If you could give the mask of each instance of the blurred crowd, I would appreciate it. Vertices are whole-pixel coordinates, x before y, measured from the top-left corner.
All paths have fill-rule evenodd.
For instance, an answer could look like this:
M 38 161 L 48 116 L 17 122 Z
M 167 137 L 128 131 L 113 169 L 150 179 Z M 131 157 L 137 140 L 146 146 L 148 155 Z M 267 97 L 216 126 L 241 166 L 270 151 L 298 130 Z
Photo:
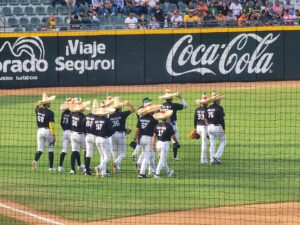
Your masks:
M 285 0 L 285 2 L 264 0 L 257 1 L 247 0 L 183 0 L 179 2 L 176 0 L 162 0 L 158 2 L 157 0 L 65 0 L 53 0 L 52 5 L 60 4 L 66 6 L 69 12 L 69 16 L 66 22 L 70 29 L 81 29 L 82 25 L 87 24 L 100 25 L 103 20 L 107 21 L 107 17 L 116 17 L 120 20 L 113 20 L 113 22 L 124 25 L 124 28 L 133 29 L 149 29 L 172 28 L 212 27 L 234 27 L 274 25 L 290 25 L 299 24 L 300 15 L 298 9 L 289 0 Z M 55 17 L 50 16 L 48 21 L 42 21 L 45 25 L 45 29 L 52 29 L 56 26 L 55 21 Z

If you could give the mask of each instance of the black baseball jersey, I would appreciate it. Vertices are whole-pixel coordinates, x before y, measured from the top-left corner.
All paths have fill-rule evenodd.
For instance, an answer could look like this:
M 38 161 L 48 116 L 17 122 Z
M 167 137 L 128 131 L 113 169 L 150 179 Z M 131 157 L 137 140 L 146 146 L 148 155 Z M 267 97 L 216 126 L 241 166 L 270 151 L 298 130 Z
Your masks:
M 85 131 L 85 115 L 83 113 L 79 112 L 76 112 L 72 113 L 72 121 L 71 130 L 79 133 L 84 133 Z
M 205 105 L 203 106 L 198 107 L 195 111 L 194 118 L 194 127 L 195 129 L 197 125 L 201 125 L 203 126 L 207 125 L 205 123 L 205 119 L 209 118 L 208 117 L 207 112 L 207 108 L 209 108 Z
M 85 133 L 92 134 L 96 135 L 95 134 L 95 130 L 93 129 L 93 125 L 96 117 L 97 116 L 91 113 L 89 113 L 89 114 L 85 116 Z
M 140 136 L 144 136 L 142 135 L 149 136 L 153 136 L 154 131 L 155 127 L 158 123 L 158 121 L 154 119 L 152 115 L 149 114 L 141 117 L 140 118 L 137 123 L 137 128 L 141 129 L 140 130 Z
M 170 141 L 172 136 L 175 135 L 175 132 L 172 125 L 166 122 L 162 122 L 158 124 L 157 124 L 155 128 L 154 132 L 157 136 L 157 140 L 165 142 L 166 141 Z
M 64 111 L 61 116 L 61 126 L 64 131 L 67 130 L 71 130 L 71 118 L 72 114 L 70 110 L 68 110 L 68 109 Z
M 171 117 L 170 116 L 170 121 L 172 122 L 176 122 L 177 120 L 177 116 L 176 114 L 177 110 L 182 110 L 184 108 L 182 104 L 176 103 L 166 102 L 164 103 L 163 104 L 163 108 L 170 110 L 173 110 L 173 113 Z
M 131 114 L 131 111 L 126 111 L 122 112 L 116 112 L 110 115 L 109 118 L 112 123 L 112 125 L 115 131 L 120 132 L 125 132 L 126 130 L 126 121 L 127 117 Z
M 225 123 L 224 119 L 225 115 L 223 107 L 215 103 L 210 106 L 209 106 L 207 110 L 208 118 L 208 123 L 211 124 L 221 124 L 223 128 L 224 131 L 225 129 Z
M 109 118 L 104 116 L 96 116 L 95 119 L 93 126 L 93 132 L 94 132 L 96 136 L 101 136 L 99 137 L 107 138 L 113 135 L 114 133 L 114 129 L 111 122 Z
M 38 128 L 49 128 L 49 122 L 54 122 L 54 113 L 50 110 L 47 108 L 38 108 L 38 106 L 35 110 L 36 117 L 37 123 Z

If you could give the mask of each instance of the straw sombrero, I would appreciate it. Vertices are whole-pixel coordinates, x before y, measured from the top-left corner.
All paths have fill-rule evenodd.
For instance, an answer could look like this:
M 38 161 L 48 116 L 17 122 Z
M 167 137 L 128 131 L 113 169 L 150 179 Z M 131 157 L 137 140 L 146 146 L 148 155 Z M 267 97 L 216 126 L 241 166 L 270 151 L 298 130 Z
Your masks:
M 97 99 L 94 99 L 91 107 L 89 106 L 88 106 L 84 109 L 88 110 L 91 110 L 95 108 L 99 107 L 99 103 Z
M 137 115 L 143 116 L 148 114 L 151 113 L 159 111 L 161 107 L 161 105 L 154 105 L 152 104 L 152 100 L 150 99 L 148 99 L 144 101 L 144 103 L 143 107 L 139 109 L 137 113 L 139 114 Z
M 224 94 L 220 95 L 218 94 L 214 91 L 213 91 L 210 98 L 211 102 L 213 102 L 219 100 L 226 97 L 225 96 Z
M 116 109 L 122 108 L 124 106 L 128 105 L 128 101 L 122 101 L 121 102 L 120 97 L 115 97 L 113 101 L 113 104 L 111 106 Z
M 211 100 L 204 92 L 202 96 L 200 99 L 196 99 L 196 104 L 198 105 L 207 104 L 212 101 Z
M 67 98 L 66 98 L 64 102 L 60 105 L 60 110 L 64 110 L 69 109 L 69 108 L 74 101 L 74 99 L 69 97 Z
M 161 96 L 157 97 L 160 99 L 171 99 L 175 97 L 179 96 L 179 92 L 177 92 L 171 93 L 173 92 L 169 89 L 166 89 L 165 92 L 165 94 Z
M 37 101 L 36 105 L 41 105 L 53 102 L 55 100 L 56 96 L 52 96 L 48 97 L 46 93 L 43 93 L 42 96 L 42 100 Z
M 157 120 L 165 120 L 171 117 L 173 113 L 173 110 L 161 109 L 161 110 L 153 115 L 153 117 Z
M 71 103 L 69 108 L 70 110 L 70 111 L 74 112 L 78 112 L 90 107 L 91 101 L 89 101 L 83 102 L 81 98 L 74 99 L 74 101 L 72 104 Z
M 114 102 L 115 98 L 109 93 L 108 92 L 105 102 L 104 100 L 104 104 L 105 104 L 109 106 L 111 106 Z
M 100 106 L 96 108 L 92 109 L 92 113 L 99 116 L 105 116 L 111 114 L 115 112 L 115 109 L 109 106 L 104 102 L 101 102 Z

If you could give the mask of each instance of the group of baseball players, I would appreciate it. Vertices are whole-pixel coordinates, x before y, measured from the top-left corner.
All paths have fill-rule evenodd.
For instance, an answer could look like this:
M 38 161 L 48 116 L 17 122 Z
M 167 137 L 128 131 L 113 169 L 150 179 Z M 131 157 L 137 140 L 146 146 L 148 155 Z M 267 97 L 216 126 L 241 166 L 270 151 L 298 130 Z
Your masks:
M 154 179 L 160 179 L 161 170 L 165 168 L 167 176 L 172 177 L 175 171 L 170 169 L 167 162 L 171 139 L 173 144 L 173 159 L 176 161 L 181 159 L 178 156 L 178 149 L 180 148 L 176 112 L 187 107 L 187 103 L 178 92 L 173 92 L 169 89 L 166 89 L 163 95 L 158 98 L 166 101 L 162 104 L 153 104 L 151 99 L 147 98 L 143 98 L 143 105 L 136 110 L 134 106 L 128 101 L 122 101 L 120 97 L 115 97 L 108 95 L 106 99 L 99 104 L 98 100 L 88 101 L 84 101 L 80 98 L 67 98 L 59 107 L 63 111 L 61 116 L 62 140 L 62 149 L 59 162 L 58 172 L 64 172 L 63 163 L 71 143 L 71 167 L 70 174 L 76 174 L 76 162 L 78 171 L 83 171 L 87 177 L 92 175 L 90 166 L 94 148 L 98 148 L 100 156 L 99 165 L 94 168 L 96 176 L 101 177 L 106 177 L 110 175 L 107 164 L 110 162 L 112 155 L 112 168 L 114 173 L 121 173 L 121 164 L 126 155 L 127 150 L 126 135 L 130 134 L 131 130 L 126 127 L 126 118 L 136 111 L 138 119 L 134 139 L 129 145 L 135 149 L 131 157 L 136 161 L 136 167 L 139 179 L 146 178 L 146 172 L 149 167 L 149 175 L 153 175 Z M 213 92 L 210 98 L 204 94 L 201 98 L 195 101 L 200 106 L 195 110 L 194 123 L 194 129 L 191 133 L 192 138 L 197 138 L 201 137 L 202 142 L 200 163 L 221 164 L 221 158 L 226 141 L 225 136 L 224 110 L 220 104 L 220 100 L 225 96 Z M 43 93 L 42 99 L 36 103 L 35 112 L 38 129 L 37 134 L 37 149 L 32 166 L 33 171 L 37 171 L 38 167 L 38 162 L 43 152 L 46 143 L 48 144 L 49 162 L 49 171 L 57 171 L 53 166 L 54 156 L 54 145 L 56 141 L 54 119 L 54 113 L 50 110 L 50 106 L 56 97 Z M 210 162 L 206 157 L 206 150 L 208 143 L 208 138 L 210 141 Z M 80 149 L 84 150 L 84 163 L 81 162 Z M 218 138 L 221 142 L 217 152 L 215 153 L 216 146 Z M 174 103 L 173 98 L 180 98 L 181 103 Z M 159 158 L 157 166 L 156 165 L 156 152 L 158 152 Z M 83 111 L 91 111 L 85 115 Z M 127 112 L 122 109 L 128 107 Z

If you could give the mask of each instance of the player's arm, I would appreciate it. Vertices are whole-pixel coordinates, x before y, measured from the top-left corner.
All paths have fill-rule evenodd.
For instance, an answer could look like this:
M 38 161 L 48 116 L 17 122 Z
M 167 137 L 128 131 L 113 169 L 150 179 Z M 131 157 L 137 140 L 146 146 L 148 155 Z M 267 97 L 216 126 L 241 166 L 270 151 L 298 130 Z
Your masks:
M 130 112 L 133 113 L 137 110 L 136 109 L 132 103 L 128 101 L 127 105 L 130 109 Z
M 180 145 L 178 140 L 175 134 L 175 133 L 171 136 L 172 140 L 176 143 L 173 145 L 177 145 L 178 148 L 180 148 Z
M 140 128 L 136 128 L 136 131 L 134 137 L 134 142 L 138 143 L 139 142 L 140 132 Z
M 157 135 L 158 134 L 154 133 L 152 139 L 152 147 L 154 151 L 155 153 L 156 151 L 156 145 Z
M 186 102 L 180 94 L 178 97 L 181 101 L 183 108 L 187 108 L 187 103 Z
M 194 129 L 196 129 L 197 123 L 197 118 L 198 118 L 197 114 L 197 110 L 195 110 L 194 117 Z
M 220 119 L 221 125 L 225 133 L 225 123 L 224 118 L 225 114 L 223 109 L 221 106 L 220 111 Z

